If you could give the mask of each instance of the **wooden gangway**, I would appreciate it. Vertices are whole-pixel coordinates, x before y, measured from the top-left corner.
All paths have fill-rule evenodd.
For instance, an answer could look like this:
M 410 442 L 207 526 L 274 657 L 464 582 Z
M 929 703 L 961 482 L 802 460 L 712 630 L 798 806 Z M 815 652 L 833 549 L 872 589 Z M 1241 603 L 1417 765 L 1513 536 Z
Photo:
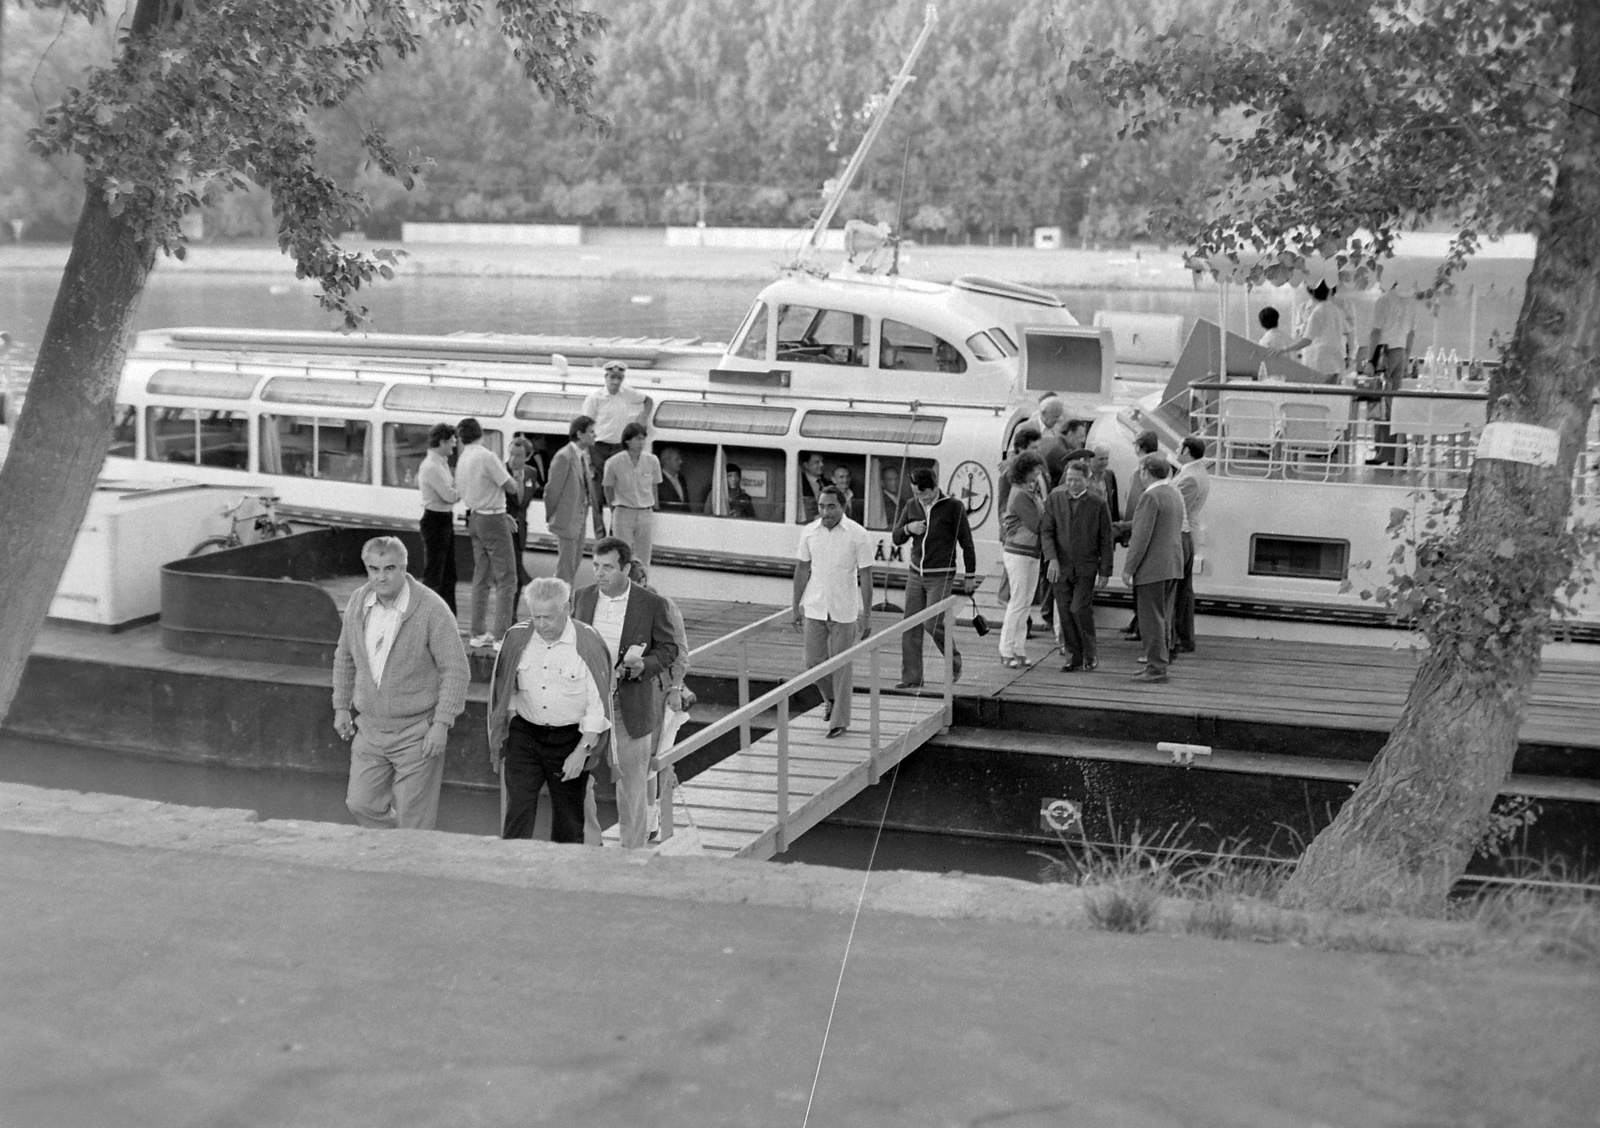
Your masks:
M 889 682 L 896 680 L 901 635 L 944 615 L 947 637 L 953 638 L 956 597 L 950 597 L 872 636 L 823 664 L 805 671 L 753 701 L 749 699 L 749 644 L 754 634 L 787 626 L 792 612 L 784 609 L 690 652 L 690 666 L 718 652 L 738 652 L 739 708 L 658 755 L 662 846 L 668 847 L 676 826 L 691 825 L 705 854 L 763 859 L 785 851 L 794 840 L 868 786 L 935 735 L 947 730 L 953 718 L 953 672 L 948 654 L 941 660 L 943 693 L 937 696 L 883 695 L 883 649 L 889 648 Z M 793 695 L 860 659 L 867 675 L 853 696 L 851 730 L 830 740 L 820 710 L 792 714 Z M 675 788 L 671 765 L 735 729 L 739 732 L 740 750 Z M 776 725 L 765 737 L 751 740 L 751 720 L 775 710 Z

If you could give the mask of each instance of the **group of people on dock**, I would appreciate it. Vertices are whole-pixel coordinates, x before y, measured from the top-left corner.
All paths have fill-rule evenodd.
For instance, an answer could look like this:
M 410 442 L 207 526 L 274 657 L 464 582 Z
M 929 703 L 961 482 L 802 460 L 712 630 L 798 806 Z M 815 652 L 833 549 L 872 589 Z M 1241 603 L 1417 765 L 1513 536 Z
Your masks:
M 1116 546 L 1126 545 L 1121 575 L 1134 596 L 1135 614 L 1124 637 L 1144 642 L 1135 681 L 1164 683 L 1174 654 L 1195 650 L 1193 575 L 1195 533 L 1210 489 L 1205 440 L 1192 434 L 1179 443 L 1175 464 L 1160 452 L 1156 433 L 1143 431 L 1133 445 L 1141 457 L 1124 505 L 1106 447 L 1085 447 L 1086 423 L 1068 419 L 1061 399 L 1048 396 L 1035 417 L 1015 430 L 1011 454 L 1001 466 L 1000 499 L 1005 611 L 998 645 L 1003 666 L 1028 668 L 1027 643 L 1034 629 L 1030 612 L 1036 608 L 1064 655 L 1063 673 L 1092 672 L 1100 666 L 1093 606 L 1094 593 L 1112 579 Z

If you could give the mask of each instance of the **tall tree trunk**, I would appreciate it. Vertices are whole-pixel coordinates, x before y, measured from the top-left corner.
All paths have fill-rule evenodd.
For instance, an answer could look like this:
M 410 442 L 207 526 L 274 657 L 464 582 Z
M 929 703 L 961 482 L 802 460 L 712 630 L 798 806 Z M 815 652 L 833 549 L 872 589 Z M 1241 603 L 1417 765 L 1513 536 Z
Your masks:
M 1498 634 L 1506 643 L 1498 655 L 1480 643 L 1495 631 L 1490 621 L 1482 638 L 1437 640 L 1425 654 L 1399 721 L 1368 776 L 1303 856 L 1283 895 L 1291 903 L 1327 907 L 1438 910 L 1470 860 L 1500 786 L 1510 770 L 1529 692 L 1537 673 L 1553 594 L 1570 576 L 1569 568 L 1550 546 L 1570 517 L 1572 467 L 1583 446 L 1600 362 L 1600 155 L 1600 3 L 1573 5 L 1575 70 L 1554 194 L 1505 366 L 1489 383 L 1490 418 L 1549 427 L 1560 433 L 1560 457 L 1554 469 L 1489 459 L 1475 462 L 1451 557 L 1489 562 L 1496 569 L 1497 615 L 1504 622 L 1535 622 L 1541 629 Z M 1480 587 L 1452 584 L 1442 598 L 1467 601 Z
M 131 226 L 110 214 L 100 192 L 90 185 L 26 397 L 0 477 L 0 721 L 8 712 L 36 635 L 45 618 L 86 511 L 109 444 L 116 394 L 130 328 L 153 261 L 153 251 L 136 240 Z

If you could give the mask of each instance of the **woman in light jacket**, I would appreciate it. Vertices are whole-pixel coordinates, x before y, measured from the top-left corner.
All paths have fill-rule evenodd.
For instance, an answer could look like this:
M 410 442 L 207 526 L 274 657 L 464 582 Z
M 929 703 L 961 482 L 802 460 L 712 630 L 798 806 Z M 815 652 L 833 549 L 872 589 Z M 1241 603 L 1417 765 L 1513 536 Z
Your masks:
M 1006 607 L 999 643 L 1002 665 L 1009 668 L 1026 668 L 1027 619 L 1040 570 L 1040 524 L 1042 509 L 1041 484 L 1045 468 L 1044 460 L 1034 451 L 1022 451 L 1008 463 L 1007 476 L 1011 485 L 1001 525 L 1004 564 L 1009 584 L 1010 596 Z

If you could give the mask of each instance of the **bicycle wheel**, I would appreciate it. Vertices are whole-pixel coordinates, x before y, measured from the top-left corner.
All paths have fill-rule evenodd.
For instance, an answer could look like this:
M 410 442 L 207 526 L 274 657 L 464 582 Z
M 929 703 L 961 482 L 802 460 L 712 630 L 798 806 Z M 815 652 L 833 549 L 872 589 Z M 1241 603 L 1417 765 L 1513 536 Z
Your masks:
M 213 536 L 201 541 L 188 552 L 189 557 L 208 554 L 224 550 L 233 546 L 229 538 L 224 536 Z

